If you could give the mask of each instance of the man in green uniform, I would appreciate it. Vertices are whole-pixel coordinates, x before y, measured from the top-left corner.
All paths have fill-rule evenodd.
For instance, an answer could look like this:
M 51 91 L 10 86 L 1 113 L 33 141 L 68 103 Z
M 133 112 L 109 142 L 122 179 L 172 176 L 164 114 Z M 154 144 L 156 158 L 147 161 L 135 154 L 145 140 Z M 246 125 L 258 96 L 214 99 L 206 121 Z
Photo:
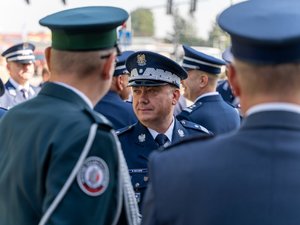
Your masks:
M 35 224 L 94 224 L 138 224 L 138 212 L 130 182 L 128 173 L 124 173 L 127 169 L 119 144 L 109 122 L 102 116 L 92 110 L 94 105 L 103 97 L 110 87 L 116 54 L 116 27 L 122 24 L 128 17 L 128 13 L 122 9 L 111 7 L 98 7 L 94 6 L 67 10 L 50 15 L 40 20 L 40 24 L 49 27 L 52 32 L 52 46 L 46 49 L 45 53 L 51 76 L 51 82 L 44 85 L 38 96 L 11 109 L 0 123 L 0 139 L 1 143 L 0 156 L 0 224 L 10 225 Z

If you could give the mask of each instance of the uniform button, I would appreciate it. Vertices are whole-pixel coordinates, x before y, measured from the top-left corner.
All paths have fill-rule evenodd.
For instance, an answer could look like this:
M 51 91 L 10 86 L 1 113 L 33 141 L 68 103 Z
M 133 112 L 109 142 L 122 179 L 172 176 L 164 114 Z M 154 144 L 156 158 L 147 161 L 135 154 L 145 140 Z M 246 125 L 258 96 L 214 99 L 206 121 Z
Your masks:
M 137 183 L 135 184 L 135 188 L 137 188 L 141 185 L 138 183 Z

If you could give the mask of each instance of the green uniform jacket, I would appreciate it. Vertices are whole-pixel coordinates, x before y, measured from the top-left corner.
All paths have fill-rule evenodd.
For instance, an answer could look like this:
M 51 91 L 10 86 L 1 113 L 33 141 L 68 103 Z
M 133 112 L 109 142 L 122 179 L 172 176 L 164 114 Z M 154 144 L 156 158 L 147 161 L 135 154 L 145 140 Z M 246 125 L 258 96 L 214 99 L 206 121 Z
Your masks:
M 99 159 L 102 166 L 106 164 L 106 169 L 101 170 L 107 184 L 100 188 L 105 191 L 99 195 L 93 196 L 84 192 L 84 184 L 81 188 L 77 177 L 63 199 L 46 224 L 64 225 L 68 224 L 89 225 L 107 225 L 111 224 L 116 214 L 118 199 L 117 194 L 118 184 L 118 157 L 116 143 L 111 131 L 111 126 L 105 122 L 92 111 L 83 99 L 72 91 L 58 84 L 50 83 L 45 85 L 37 97 L 20 104 L 9 110 L 0 122 L 0 224 L 7 225 L 30 225 L 37 224 L 64 184 L 72 170 L 80 155 L 87 139 L 90 127 L 94 122 L 99 124 L 95 139 L 87 158 L 92 157 Z

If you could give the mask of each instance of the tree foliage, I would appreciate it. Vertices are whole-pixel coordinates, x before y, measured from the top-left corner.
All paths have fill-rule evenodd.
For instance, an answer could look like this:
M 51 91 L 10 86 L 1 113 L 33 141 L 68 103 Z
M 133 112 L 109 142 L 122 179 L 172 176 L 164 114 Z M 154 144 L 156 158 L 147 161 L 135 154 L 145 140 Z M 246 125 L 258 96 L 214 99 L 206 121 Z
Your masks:
M 152 13 L 150 9 L 144 8 L 138 8 L 131 13 L 131 21 L 133 33 L 134 36 L 141 37 L 152 37 L 154 34 L 154 18 Z
M 214 23 L 212 27 L 212 29 L 209 33 L 208 44 L 210 47 L 220 48 L 219 49 L 223 50 L 227 47 L 228 47 L 230 43 L 230 39 L 229 35 L 225 32 L 215 23 Z
M 173 15 L 174 20 L 173 27 L 174 30 L 166 39 L 167 42 L 185 44 L 192 45 L 207 46 L 207 44 L 205 40 L 200 38 L 196 36 L 196 30 L 195 25 L 192 20 L 187 21 L 177 13 L 175 12 Z

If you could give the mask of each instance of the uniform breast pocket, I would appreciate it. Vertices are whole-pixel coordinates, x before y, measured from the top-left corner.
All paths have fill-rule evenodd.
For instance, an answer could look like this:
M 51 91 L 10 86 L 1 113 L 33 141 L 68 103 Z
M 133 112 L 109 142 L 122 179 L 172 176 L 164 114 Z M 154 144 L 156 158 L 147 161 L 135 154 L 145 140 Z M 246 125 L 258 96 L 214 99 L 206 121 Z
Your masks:
M 148 170 L 147 168 L 143 168 L 141 169 L 129 169 L 129 173 L 131 177 L 131 180 L 137 201 L 139 204 L 142 200 L 148 183 Z

